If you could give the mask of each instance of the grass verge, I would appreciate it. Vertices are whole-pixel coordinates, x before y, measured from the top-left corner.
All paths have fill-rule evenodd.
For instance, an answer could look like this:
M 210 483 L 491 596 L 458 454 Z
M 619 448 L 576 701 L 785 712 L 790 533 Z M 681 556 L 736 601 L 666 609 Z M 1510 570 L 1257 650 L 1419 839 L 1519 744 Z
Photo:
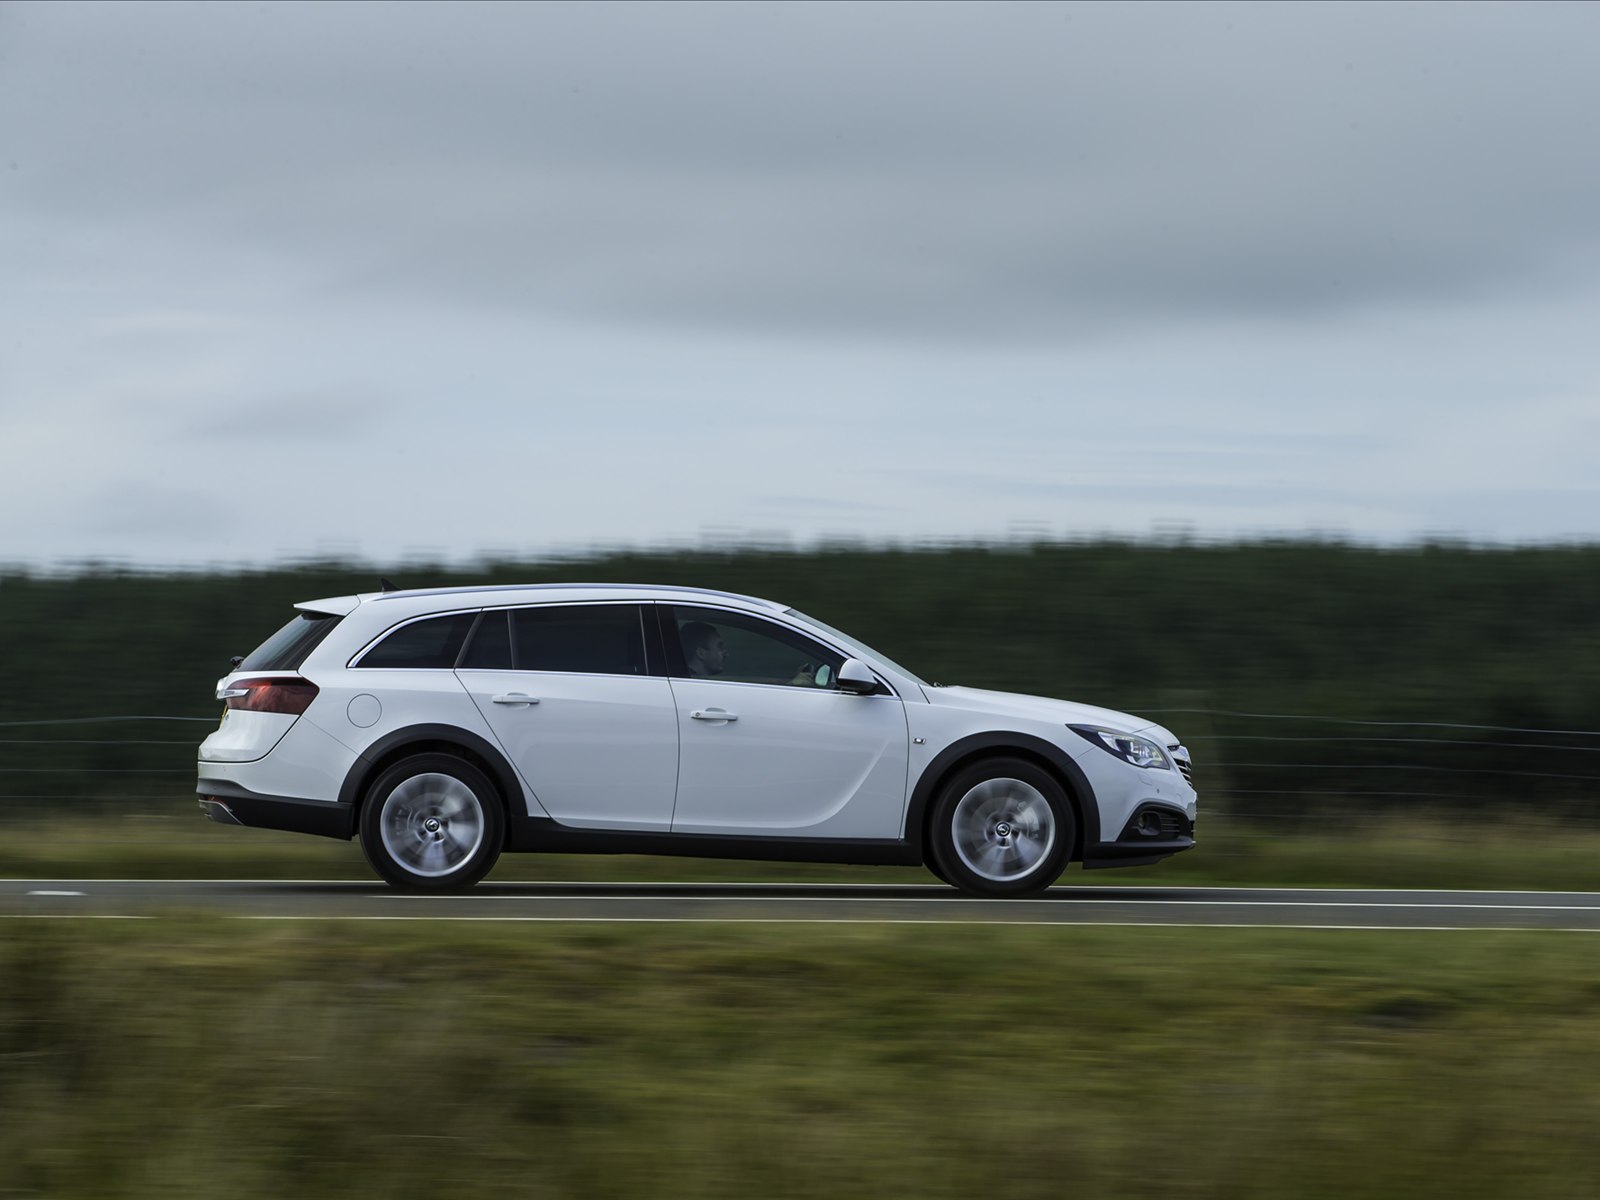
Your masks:
M 0 1195 L 67 1197 L 637 1197 L 1263 1197 L 1566 1197 L 1599 1195 L 1600 963 L 1586 934 L 1550 934 L 1030 928 L 534 926 L 232 922 L 188 917 L 147 923 L 4 921 L 0 935 Z
M 1154 867 L 1085 872 L 1074 865 L 1061 882 L 1083 886 L 1241 885 L 1523 889 L 1588 891 L 1600 885 L 1600 832 L 1576 824 L 1530 818 L 1447 822 L 1443 817 L 1351 820 L 1345 823 L 1245 822 L 1202 816 L 1198 847 Z M 373 878 L 357 845 L 315 837 L 212 825 L 186 804 L 178 811 L 145 816 L 108 816 L 13 820 L 0 847 L 0 878 Z M 490 875 L 493 880 L 597 881 L 626 880 L 882 881 L 931 882 L 924 870 L 621 856 L 507 855 Z

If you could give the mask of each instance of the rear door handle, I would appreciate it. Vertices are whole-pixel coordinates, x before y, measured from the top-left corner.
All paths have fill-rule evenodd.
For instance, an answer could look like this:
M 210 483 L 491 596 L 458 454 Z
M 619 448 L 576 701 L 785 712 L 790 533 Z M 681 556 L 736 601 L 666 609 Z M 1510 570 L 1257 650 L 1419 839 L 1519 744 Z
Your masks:
M 694 710 L 690 712 L 691 719 L 706 721 L 731 722 L 738 719 L 737 714 L 718 709 L 710 709 L 708 710 Z
M 539 698 L 519 693 L 509 693 L 491 697 L 494 704 L 514 705 L 535 705 L 541 702 Z

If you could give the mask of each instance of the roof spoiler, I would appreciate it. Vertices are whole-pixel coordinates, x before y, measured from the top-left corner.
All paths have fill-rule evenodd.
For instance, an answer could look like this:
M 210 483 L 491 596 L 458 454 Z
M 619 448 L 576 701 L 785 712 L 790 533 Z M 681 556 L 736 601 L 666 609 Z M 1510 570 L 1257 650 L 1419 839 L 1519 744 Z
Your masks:
M 296 610 L 319 615 L 344 616 L 355 610 L 361 602 L 360 596 L 351 595 L 340 597 L 333 597 L 297 603 L 293 606 Z

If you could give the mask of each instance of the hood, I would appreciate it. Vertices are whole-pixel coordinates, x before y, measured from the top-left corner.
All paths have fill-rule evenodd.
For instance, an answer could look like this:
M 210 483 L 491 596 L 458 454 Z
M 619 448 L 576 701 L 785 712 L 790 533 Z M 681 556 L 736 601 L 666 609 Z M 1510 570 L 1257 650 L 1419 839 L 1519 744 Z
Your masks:
M 999 715 L 1059 723 L 1102 726 L 1126 733 L 1142 734 L 1169 746 L 1180 741 L 1163 727 L 1141 717 L 1119 711 L 1058 699 L 956 686 L 939 687 L 925 690 L 930 704 L 961 708 Z

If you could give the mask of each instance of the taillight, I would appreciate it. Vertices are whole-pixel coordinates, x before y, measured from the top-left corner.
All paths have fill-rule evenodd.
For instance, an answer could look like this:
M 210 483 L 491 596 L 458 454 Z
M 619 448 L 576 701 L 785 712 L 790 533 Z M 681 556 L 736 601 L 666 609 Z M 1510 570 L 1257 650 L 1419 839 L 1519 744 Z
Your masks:
M 233 710 L 301 715 L 319 693 L 318 687 L 309 681 L 298 677 L 278 678 L 249 678 L 233 681 L 219 690 L 218 698 L 224 700 L 227 708 Z

